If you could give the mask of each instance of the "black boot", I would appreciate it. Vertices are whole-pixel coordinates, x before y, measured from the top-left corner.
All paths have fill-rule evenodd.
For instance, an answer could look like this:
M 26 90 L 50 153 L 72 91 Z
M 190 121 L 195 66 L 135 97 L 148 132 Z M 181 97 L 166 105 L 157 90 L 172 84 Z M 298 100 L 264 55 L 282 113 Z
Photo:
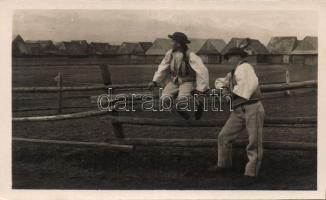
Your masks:
M 177 111 L 177 112 L 183 119 L 188 120 L 190 118 L 189 114 L 185 111 Z
M 203 114 L 204 109 L 204 105 L 200 102 L 198 104 L 198 108 L 196 112 L 195 110 L 195 119 L 197 120 L 201 119 L 201 118 Z

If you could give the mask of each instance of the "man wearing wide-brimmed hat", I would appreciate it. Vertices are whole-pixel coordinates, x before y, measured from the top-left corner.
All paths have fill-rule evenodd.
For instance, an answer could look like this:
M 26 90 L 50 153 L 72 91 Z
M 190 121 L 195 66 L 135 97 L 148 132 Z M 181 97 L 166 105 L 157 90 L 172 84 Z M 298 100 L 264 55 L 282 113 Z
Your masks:
M 262 144 L 263 140 L 263 132 L 264 110 L 263 106 L 260 100 L 261 96 L 258 78 L 252 65 L 245 60 L 248 54 L 244 47 L 233 47 L 226 53 L 225 58 L 235 66 L 231 72 L 224 78 L 217 79 L 214 86 L 218 89 L 222 88 L 230 93 L 232 97 L 232 103 L 233 109 L 228 120 L 218 135 L 218 160 L 217 165 L 209 169 L 210 171 L 227 172 L 231 170 L 232 166 L 232 143 L 240 133 L 244 130 L 248 133 L 249 139 L 249 143 L 246 149 L 247 151 L 248 161 L 246 165 L 244 174 L 245 178 L 244 180 L 257 180 L 256 178 L 261 165 L 263 154 L 263 148 Z
M 158 69 L 155 73 L 153 79 L 149 84 L 149 90 L 161 83 L 167 78 L 170 78 L 168 82 L 164 88 L 162 94 L 160 98 L 163 102 L 163 104 L 167 104 L 171 103 L 166 101 L 177 95 L 176 101 L 186 98 L 190 97 L 194 92 L 200 94 L 206 92 L 209 88 L 209 81 L 208 70 L 204 64 L 199 56 L 189 50 L 187 44 L 191 42 L 184 33 L 180 32 L 175 32 L 174 34 L 168 36 L 173 42 L 172 48 L 166 54 L 164 58 L 158 67 Z M 176 110 L 184 119 L 190 119 L 188 113 L 184 111 Z M 198 119 L 201 117 L 202 111 L 202 106 L 198 106 L 200 107 L 195 114 L 195 118 Z

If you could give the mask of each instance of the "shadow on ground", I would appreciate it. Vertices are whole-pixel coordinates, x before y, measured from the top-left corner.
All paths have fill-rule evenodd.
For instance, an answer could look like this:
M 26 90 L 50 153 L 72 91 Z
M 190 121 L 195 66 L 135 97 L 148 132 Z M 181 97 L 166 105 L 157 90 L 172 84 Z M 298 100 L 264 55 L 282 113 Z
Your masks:
M 208 172 L 206 168 L 216 163 L 216 154 L 214 148 L 202 148 L 198 149 L 184 148 L 151 147 L 137 148 L 135 152 L 131 153 L 112 152 L 101 150 L 65 147 L 42 145 L 37 146 L 29 145 L 14 145 L 13 152 L 13 189 L 20 189 L 176 189 L 223 190 L 227 189 L 272 190 L 315 190 L 317 187 L 316 183 L 317 161 L 316 152 L 276 151 L 266 150 L 259 179 L 254 185 L 240 186 L 246 158 L 244 149 L 235 149 L 233 158 L 235 168 L 233 172 L 228 174 L 220 174 Z

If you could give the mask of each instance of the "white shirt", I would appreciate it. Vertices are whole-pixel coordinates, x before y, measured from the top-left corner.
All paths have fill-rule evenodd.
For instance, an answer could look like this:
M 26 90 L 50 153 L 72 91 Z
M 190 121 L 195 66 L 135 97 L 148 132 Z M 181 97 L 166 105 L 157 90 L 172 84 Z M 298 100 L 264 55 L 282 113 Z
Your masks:
M 192 52 L 190 52 L 189 57 L 189 63 L 191 67 L 196 73 L 196 90 L 203 92 L 209 89 L 209 79 L 208 70 L 204 64 L 199 56 Z M 158 69 L 155 73 L 153 79 L 153 81 L 160 83 L 161 82 L 169 75 L 170 75 L 170 66 L 172 50 L 171 48 L 166 54 L 164 58 L 158 67 Z
M 257 75 L 256 74 L 253 68 L 249 63 L 245 62 L 236 67 L 234 75 L 237 84 L 233 86 L 233 93 L 247 100 L 249 100 L 252 95 L 256 90 L 259 84 Z M 231 78 L 231 73 L 228 73 L 225 78 L 220 78 L 216 79 L 215 84 L 216 89 L 218 89 L 224 87 L 228 87 L 232 77 Z

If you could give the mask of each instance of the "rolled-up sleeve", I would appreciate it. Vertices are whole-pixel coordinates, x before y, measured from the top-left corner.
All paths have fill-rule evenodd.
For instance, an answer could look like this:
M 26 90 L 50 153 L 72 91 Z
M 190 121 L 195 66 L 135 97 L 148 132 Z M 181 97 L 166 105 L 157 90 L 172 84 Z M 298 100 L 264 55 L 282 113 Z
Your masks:
M 233 93 L 247 100 L 249 100 L 252 94 L 254 93 L 258 86 L 258 78 L 253 68 L 250 64 L 246 63 L 240 65 L 236 68 L 234 76 L 237 83 L 234 87 L 233 89 Z
M 209 76 L 207 67 L 204 65 L 200 57 L 198 56 L 194 53 L 190 53 L 189 57 L 189 62 L 191 67 L 196 73 L 196 90 L 200 91 L 201 92 L 207 91 L 209 88 Z
M 169 70 L 170 63 L 171 58 L 172 50 L 169 50 L 165 55 L 165 56 L 158 67 L 158 68 L 154 75 L 153 80 L 154 81 L 158 83 L 162 82 L 166 77 L 167 74 Z

